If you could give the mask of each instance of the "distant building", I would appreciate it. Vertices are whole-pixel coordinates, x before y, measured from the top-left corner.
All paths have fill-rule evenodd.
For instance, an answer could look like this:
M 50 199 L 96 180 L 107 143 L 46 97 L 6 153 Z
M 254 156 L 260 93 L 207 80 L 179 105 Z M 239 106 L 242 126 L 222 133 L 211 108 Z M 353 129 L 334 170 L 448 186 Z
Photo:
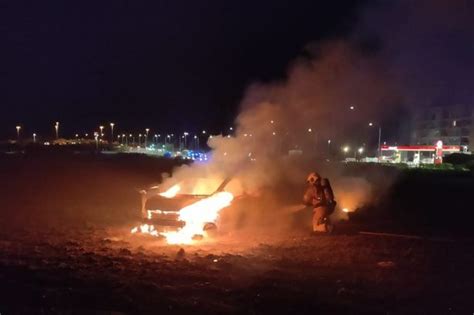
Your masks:
M 412 134 L 412 144 L 417 145 L 434 145 L 439 139 L 446 145 L 456 145 L 467 146 L 474 149 L 474 111 L 472 106 L 462 105 L 454 105 L 452 106 L 439 106 L 427 107 L 415 113 Z

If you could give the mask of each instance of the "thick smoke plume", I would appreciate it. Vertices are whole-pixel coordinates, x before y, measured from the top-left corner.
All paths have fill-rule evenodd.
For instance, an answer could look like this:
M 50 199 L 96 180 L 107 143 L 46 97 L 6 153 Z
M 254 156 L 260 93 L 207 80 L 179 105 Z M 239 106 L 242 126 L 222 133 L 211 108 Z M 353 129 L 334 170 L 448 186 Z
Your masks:
M 324 148 L 321 144 L 330 140 L 337 145 L 342 143 L 364 116 L 373 118 L 388 110 L 394 91 L 392 85 L 386 82 L 378 61 L 362 54 L 352 42 L 336 41 L 309 48 L 310 56 L 300 58 L 291 65 L 286 80 L 268 84 L 256 83 L 249 88 L 242 102 L 242 110 L 236 120 L 236 131 L 232 137 L 216 136 L 209 140 L 213 161 L 211 165 L 186 168 L 177 172 L 175 176 L 191 177 L 190 172 L 231 175 L 242 177 L 243 188 L 249 191 L 268 186 L 273 186 L 283 178 L 292 178 L 294 174 L 303 175 L 297 180 L 304 182 L 304 174 L 292 169 L 290 159 L 279 158 L 288 154 L 288 150 L 301 150 L 305 156 L 318 156 Z M 357 111 L 349 110 L 352 105 L 357 106 Z
M 466 1 L 451 6 L 439 1 L 401 1 L 394 5 L 382 4 L 377 8 L 366 11 L 356 32 L 350 38 L 308 44 L 303 55 L 290 64 L 286 79 L 268 83 L 256 83 L 249 87 L 241 103 L 241 111 L 235 122 L 236 128 L 233 137 L 215 136 L 209 142 L 212 152 L 212 162 L 208 165 L 195 165 L 177 170 L 165 185 L 169 185 L 184 178 L 203 177 L 224 178 L 231 175 L 236 179 L 230 187 L 237 193 L 245 192 L 257 196 L 267 189 L 274 193 L 272 198 L 266 199 L 264 207 L 254 211 L 262 212 L 299 201 L 307 172 L 316 170 L 328 177 L 324 164 L 316 162 L 315 157 L 324 157 L 328 148 L 328 139 L 337 150 L 349 140 L 359 139 L 361 145 L 369 121 L 385 121 L 397 112 L 400 105 L 421 100 L 414 90 L 422 94 L 426 100 L 440 95 L 432 94 L 432 88 L 438 87 L 442 80 L 434 84 L 432 73 L 438 69 L 449 78 L 455 61 L 444 62 L 442 52 L 424 51 L 422 44 L 425 39 L 430 43 L 435 33 L 430 27 L 437 29 L 446 25 L 450 26 L 449 31 L 462 37 L 473 32 L 474 27 L 469 30 L 461 27 L 473 22 L 464 18 L 459 21 L 449 15 L 471 5 Z M 370 198 L 370 185 L 364 180 L 337 176 L 332 178 L 337 195 L 346 200 L 349 207 L 357 207 Z M 301 150 L 308 159 L 288 156 L 288 150 Z M 436 42 L 436 46 L 447 52 L 452 52 L 446 45 L 453 41 Z M 394 23 L 382 23 L 383 18 Z M 474 70 L 467 75 L 471 80 Z M 438 40 L 443 41 L 446 37 L 442 36 Z M 451 10 L 443 11 L 447 6 Z M 432 2 L 434 10 L 430 10 Z
M 183 179 L 196 178 L 214 178 L 216 183 L 205 192 L 211 194 L 221 180 L 230 176 L 234 178 L 226 188 L 237 195 L 243 193 L 259 197 L 256 202 L 246 205 L 246 210 L 223 214 L 223 219 L 232 231 L 237 228 L 268 227 L 279 229 L 291 226 L 291 213 L 302 208 L 301 201 L 307 173 L 315 169 L 325 176 L 330 175 L 321 162 L 315 162 L 317 157 L 323 156 L 320 150 L 326 148 L 329 138 L 336 145 L 341 144 L 359 122 L 361 116 L 376 117 L 390 107 L 390 96 L 395 95 L 391 84 L 387 83 L 377 60 L 365 55 L 351 42 L 336 41 L 316 47 L 308 47 L 309 56 L 299 58 L 290 66 L 287 80 L 266 84 L 256 83 L 249 88 L 242 102 L 242 109 L 236 120 L 235 134 L 231 136 L 214 136 L 208 143 L 212 150 L 212 162 L 208 164 L 187 166 L 177 170 L 164 184 L 165 188 Z M 339 195 L 347 206 L 357 206 L 369 198 L 370 190 L 364 179 L 357 179 L 358 194 L 351 194 L 347 178 L 330 176 L 337 194 L 340 186 L 345 191 Z M 302 156 L 288 156 L 289 150 L 303 151 Z M 350 110 L 350 106 L 357 106 L 356 112 Z

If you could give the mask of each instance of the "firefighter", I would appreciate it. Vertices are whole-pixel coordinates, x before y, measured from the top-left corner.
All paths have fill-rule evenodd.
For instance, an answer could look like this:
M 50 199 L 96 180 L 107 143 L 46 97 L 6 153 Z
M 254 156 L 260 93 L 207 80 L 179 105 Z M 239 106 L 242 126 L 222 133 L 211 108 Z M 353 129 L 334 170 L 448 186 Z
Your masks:
M 307 180 L 308 186 L 304 195 L 303 201 L 308 206 L 313 206 L 313 216 L 312 220 L 313 232 L 331 232 L 333 228 L 332 224 L 330 224 L 328 217 L 334 211 L 336 204 L 334 198 L 334 194 L 329 181 L 327 178 L 322 178 L 317 172 L 313 172 L 308 175 Z

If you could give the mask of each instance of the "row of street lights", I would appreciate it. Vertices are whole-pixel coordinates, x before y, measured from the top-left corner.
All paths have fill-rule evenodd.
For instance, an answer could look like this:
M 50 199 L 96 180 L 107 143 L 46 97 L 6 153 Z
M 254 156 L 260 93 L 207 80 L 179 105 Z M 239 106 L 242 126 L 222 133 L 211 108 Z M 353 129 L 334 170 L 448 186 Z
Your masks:
M 360 156 L 364 152 L 364 148 L 362 147 L 357 148 L 359 149 L 354 150 L 354 158 L 357 158 L 357 152 Z M 351 150 L 352 149 L 348 146 L 344 146 L 342 149 L 342 150 L 344 154 L 348 154 Z
M 59 137 L 59 122 L 55 122 L 54 126 L 56 139 L 60 138 Z M 17 141 L 21 140 L 20 139 L 20 132 L 22 128 L 21 125 L 18 125 L 14 128 L 16 128 L 17 137 Z M 37 142 L 36 141 L 37 134 L 35 133 L 32 134 L 33 142 Z
M 117 142 L 120 144 L 127 145 L 130 143 L 127 141 L 131 140 L 133 145 L 135 145 L 135 138 L 133 134 L 125 135 L 127 134 L 117 135 Z M 145 148 L 148 144 L 147 141 L 150 128 L 145 128 L 146 134 L 138 134 L 138 144 L 139 146 L 143 143 L 141 140 L 143 136 Z M 180 147 L 183 142 L 185 149 L 188 144 L 187 140 L 190 135 L 188 132 L 184 132 L 179 138 Z M 174 143 L 175 134 L 167 134 L 164 138 L 164 144 L 170 144 Z M 199 135 L 195 134 L 192 139 L 194 140 L 194 146 L 199 149 L 200 140 Z M 161 138 L 161 134 L 154 134 L 153 139 L 153 144 L 158 144 Z M 204 129 L 201 134 L 205 135 L 207 134 Z M 208 138 L 212 138 L 211 134 Z
M 117 135 L 117 141 L 121 144 L 128 146 L 130 139 L 134 146 L 135 144 L 135 137 L 131 133 L 127 138 L 127 134 Z M 146 148 L 150 129 L 146 127 L 145 134 L 138 134 L 138 145 L 141 146 L 141 138 L 144 137 L 144 144 Z M 98 142 L 103 135 L 104 126 L 99 126 L 100 133 L 94 131 L 94 139 Z M 171 144 L 174 134 L 167 134 L 165 138 L 165 144 Z M 180 139 L 184 139 L 184 147 L 187 148 L 187 138 L 190 134 L 188 132 L 184 132 Z M 364 151 L 364 147 L 360 147 L 354 151 L 354 158 L 356 158 L 358 152 L 360 156 Z M 59 122 L 56 122 L 54 126 L 57 139 L 59 136 Z M 154 143 L 158 144 L 162 134 L 154 134 Z M 193 138 L 195 142 L 194 144 L 199 150 L 199 137 L 195 134 Z M 343 153 L 346 154 L 350 152 L 351 148 L 348 146 L 344 146 L 342 149 Z M 17 138 L 20 139 L 21 126 L 17 124 L 16 128 L 17 134 Z M 114 123 L 110 123 L 111 131 L 111 136 L 113 140 L 113 129 L 115 125 Z M 379 126 L 379 153 L 380 151 L 380 139 L 381 129 Z M 36 133 L 33 133 L 33 142 L 36 143 Z M 328 145 L 328 150 L 330 150 L 331 141 L 330 139 L 327 141 Z M 244 138 L 248 136 L 252 137 L 252 134 L 244 134 Z M 208 133 L 204 130 L 201 132 L 204 136 Z M 308 132 L 311 133 L 312 129 L 308 127 Z M 79 134 L 75 134 L 75 138 L 79 138 Z M 373 126 L 373 123 L 369 123 L 369 126 Z M 273 136 L 277 133 L 273 132 Z M 86 133 L 86 138 L 88 135 Z M 232 130 L 232 127 L 229 129 Z M 212 138 L 212 135 L 209 137 Z
M 104 137 L 104 132 L 105 126 L 100 124 L 99 128 L 100 132 L 94 132 L 93 134 L 99 138 Z M 54 125 L 55 137 L 57 139 L 59 139 L 59 129 L 60 123 L 56 121 Z M 114 139 L 114 131 L 115 123 L 109 123 L 110 129 L 110 137 L 112 143 Z M 22 126 L 17 124 L 16 128 L 17 140 L 20 140 Z M 143 136 L 145 140 L 145 144 L 146 146 L 149 136 L 150 128 L 145 128 L 145 133 Z M 187 138 L 190 134 L 185 131 L 181 137 L 184 141 L 185 145 L 187 144 Z M 174 133 L 166 135 L 165 142 L 168 141 L 170 144 L 173 136 L 174 137 Z M 160 136 L 162 135 L 156 134 L 154 136 L 155 141 L 159 140 Z M 125 134 L 117 135 L 117 139 L 121 138 L 125 138 Z M 193 139 L 198 141 L 199 139 L 198 135 L 194 135 Z M 202 130 L 202 135 L 207 135 L 207 130 Z M 33 133 L 33 140 L 36 141 L 36 133 Z M 77 132 L 74 137 L 79 138 L 79 134 Z M 230 127 L 229 130 L 233 132 L 233 127 Z M 89 133 L 86 133 L 85 136 L 88 137 Z M 140 139 L 141 138 L 142 134 L 139 134 Z
M 55 134 L 55 138 L 59 140 L 59 128 L 60 124 L 59 122 L 55 122 L 54 126 Z M 103 137 L 104 135 L 103 131 L 105 127 L 102 125 L 99 126 L 100 133 L 96 132 L 93 134 L 98 136 L 99 137 Z M 115 123 L 111 122 L 113 123 L 108 124 L 110 125 L 111 135 L 111 139 L 113 142 L 114 136 L 114 129 Z M 20 124 L 15 127 L 16 129 L 17 137 L 18 141 L 20 138 L 20 132 L 22 128 Z M 145 131 L 147 139 L 150 129 L 146 127 Z M 36 139 L 36 133 L 33 133 L 34 142 Z M 76 132 L 75 137 L 77 138 L 80 136 Z M 88 136 L 88 133 L 85 133 L 86 137 Z
M 381 144 L 381 127 L 382 126 L 378 125 L 378 143 L 377 154 L 380 158 Z M 125 144 L 128 145 L 128 137 L 124 134 L 117 136 L 117 141 L 123 144 L 125 139 Z M 184 132 L 182 136 L 179 138 L 181 147 L 181 139 L 184 143 L 184 147 L 187 147 L 187 138 L 190 134 L 188 132 Z M 96 137 L 99 139 L 104 136 L 104 125 L 99 126 L 100 133 L 94 133 L 94 137 Z M 149 134 L 150 128 L 145 128 L 144 141 L 145 148 L 148 144 Z M 111 142 L 115 141 L 114 140 L 114 131 L 115 123 L 112 122 L 108 124 L 110 125 Z M 59 139 L 59 122 L 55 122 L 54 127 L 56 139 Z M 174 134 L 167 134 L 165 138 L 165 144 L 170 143 L 171 145 Z M 16 127 L 17 139 L 20 140 L 20 132 L 22 127 L 18 124 Z M 196 135 L 194 135 L 195 146 L 199 148 L 199 137 Z M 160 136 L 162 135 L 156 134 L 154 136 L 154 142 L 158 144 Z M 139 141 L 139 145 L 141 145 L 142 134 L 138 134 Z M 330 150 L 331 142 L 330 139 L 327 141 L 328 145 L 328 150 Z M 307 132 L 309 133 L 313 133 L 313 129 L 308 127 Z M 352 105 L 348 108 L 352 111 L 355 110 L 355 106 Z M 36 133 L 33 133 L 33 142 L 36 142 Z M 356 152 L 363 153 L 363 148 L 359 148 Z M 374 122 L 369 122 L 369 127 L 375 126 Z M 201 134 L 205 135 L 207 134 L 206 130 L 202 130 Z M 229 127 L 228 131 L 232 132 L 234 130 L 233 127 Z M 135 143 L 134 138 L 131 133 L 129 138 L 132 138 L 134 144 Z M 344 147 L 342 151 L 347 152 L 345 149 L 349 150 L 348 147 Z M 271 125 L 276 122 L 274 120 L 270 120 Z M 274 131 L 272 136 L 276 136 L 276 132 Z M 76 138 L 80 137 L 76 133 Z M 248 134 L 244 134 L 244 136 L 248 136 Z M 226 136 L 230 138 L 230 135 Z M 88 135 L 86 133 L 86 138 Z M 250 138 L 252 135 L 250 133 Z

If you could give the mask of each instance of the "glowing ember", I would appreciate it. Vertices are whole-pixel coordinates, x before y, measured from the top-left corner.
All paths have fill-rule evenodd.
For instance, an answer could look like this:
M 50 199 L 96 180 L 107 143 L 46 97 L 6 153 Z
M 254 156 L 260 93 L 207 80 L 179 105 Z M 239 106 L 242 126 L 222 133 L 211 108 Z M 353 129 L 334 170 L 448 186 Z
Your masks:
M 181 190 L 181 187 L 177 184 L 173 186 L 166 191 L 165 192 L 158 194 L 161 196 L 167 198 L 171 198 L 175 197 L 177 193 Z

